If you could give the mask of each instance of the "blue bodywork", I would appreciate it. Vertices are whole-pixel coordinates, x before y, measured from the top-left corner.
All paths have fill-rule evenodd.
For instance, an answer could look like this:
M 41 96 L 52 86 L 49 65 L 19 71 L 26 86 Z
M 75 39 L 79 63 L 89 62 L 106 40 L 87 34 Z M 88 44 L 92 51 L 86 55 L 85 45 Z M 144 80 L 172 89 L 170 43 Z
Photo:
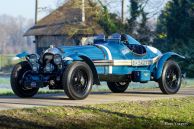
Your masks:
M 114 34 L 107 39 L 102 36 L 98 36 L 94 41 L 94 45 L 78 46 L 73 46 L 69 47 L 67 46 L 63 46 L 56 48 L 51 47 L 43 53 L 45 54 L 49 53 L 54 54 L 61 54 L 64 64 L 64 69 L 68 65 L 75 61 L 85 61 L 91 68 L 94 75 L 94 83 L 98 85 L 101 80 L 99 76 L 101 75 L 106 76 L 114 75 L 118 76 L 122 76 L 129 75 L 131 80 L 135 82 L 146 82 L 152 80 L 156 81 L 161 77 L 164 65 L 167 60 L 175 58 L 179 58 L 184 59 L 184 57 L 177 54 L 173 52 L 170 52 L 163 54 L 157 49 L 153 47 L 141 45 L 137 40 L 128 35 Z M 17 56 L 21 58 L 29 54 L 25 52 Z

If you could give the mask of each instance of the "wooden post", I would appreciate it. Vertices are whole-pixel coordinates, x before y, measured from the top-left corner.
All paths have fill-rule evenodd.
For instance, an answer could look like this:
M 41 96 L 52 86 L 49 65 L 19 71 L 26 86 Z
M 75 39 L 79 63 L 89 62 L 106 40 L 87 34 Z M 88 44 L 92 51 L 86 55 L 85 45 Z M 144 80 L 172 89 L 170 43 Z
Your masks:
M 38 18 L 38 0 L 35 0 L 35 24 L 37 24 Z
M 37 24 L 38 18 L 38 0 L 35 0 L 35 26 Z M 36 53 L 41 54 L 37 52 L 39 52 L 38 49 L 38 38 L 39 37 L 35 36 L 35 41 L 34 41 L 36 49 L 36 51 L 35 49 Z
M 85 0 L 82 0 L 82 23 L 85 23 Z
M 122 3 L 121 8 L 122 6 L 121 11 L 122 15 L 121 13 L 122 23 L 126 22 L 125 21 L 124 14 L 124 5 L 125 7 L 124 3 L 125 4 L 124 0 L 120 1 L 122 2 L 121 5 Z

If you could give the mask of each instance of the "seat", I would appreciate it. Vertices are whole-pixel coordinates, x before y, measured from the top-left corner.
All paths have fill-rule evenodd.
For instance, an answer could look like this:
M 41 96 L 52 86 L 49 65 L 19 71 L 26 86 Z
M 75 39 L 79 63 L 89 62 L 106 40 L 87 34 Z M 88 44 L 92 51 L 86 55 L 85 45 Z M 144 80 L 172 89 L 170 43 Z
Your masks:
M 102 44 L 106 43 L 105 36 L 104 34 L 100 34 L 96 36 L 95 36 L 94 40 L 94 44 Z

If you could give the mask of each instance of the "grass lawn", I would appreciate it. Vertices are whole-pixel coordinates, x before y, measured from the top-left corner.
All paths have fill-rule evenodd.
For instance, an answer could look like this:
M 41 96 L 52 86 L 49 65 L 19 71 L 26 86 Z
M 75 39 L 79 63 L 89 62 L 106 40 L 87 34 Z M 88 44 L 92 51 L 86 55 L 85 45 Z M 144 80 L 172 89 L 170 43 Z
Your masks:
M 0 77 L 0 84 L 4 85 L 2 84 L 6 85 L 10 84 L 10 80 L 11 79 L 7 78 Z
M 38 93 L 39 94 L 51 94 L 60 93 L 64 93 L 64 91 L 62 90 L 50 90 L 44 89 L 40 89 Z M 3 96 L 14 95 L 13 91 L 10 89 L 0 89 L 0 96 Z
M 13 94 L 12 90 L 8 89 L 6 89 L 2 88 L 1 90 L 0 88 L 0 96 L 9 95 L 13 95 Z
M 4 111 L 0 111 L 0 128 L 8 128 L 20 129 L 25 128 L 32 129 L 36 128 L 47 129 L 64 129 L 68 128 L 75 129 L 111 129 L 144 129 L 142 128 L 151 129 L 162 129 L 166 128 L 171 129 L 189 129 L 194 128 L 194 97 L 188 97 L 190 98 L 174 99 L 155 101 L 141 102 L 121 103 L 109 104 L 97 105 L 93 105 L 78 107 L 72 107 L 68 106 L 64 107 L 43 107 L 28 109 L 20 109 Z
M 5 95 L 13 95 L 13 93 L 10 86 L 10 79 L 7 77 L 0 77 L 0 96 Z M 140 89 L 145 88 L 143 89 L 150 88 L 154 88 L 158 87 L 158 84 L 154 82 L 149 82 L 145 84 L 137 83 L 133 83 L 129 85 L 129 89 Z M 102 83 L 102 86 L 93 86 L 93 91 L 97 92 L 104 91 L 110 91 L 106 85 L 106 83 Z M 194 87 L 194 79 L 184 79 L 182 82 L 182 87 Z M 44 89 L 40 89 L 39 94 L 44 94 L 49 93 L 47 94 L 54 93 L 63 93 L 63 90 L 59 91 L 50 90 Z
M 157 87 L 158 86 L 157 83 L 153 82 L 150 81 L 150 82 L 144 84 L 136 83 L 130 84 L 129 87 L 133 88 L 138 87 L 136 88 L 141 87 Z M 185 87 L 194 87 L 194 79 L 187 78 L 182 81 L 182 86 Z M 3 85 L 10 85 L 10 80 L 7 76 L 6 78 L 4 77 L 0 77 L 0 84 Z
M 192 78 L 186 78 L 188 79 L 184 79 L 182 82 L 182 87 L 194 87 L 194 79 Z

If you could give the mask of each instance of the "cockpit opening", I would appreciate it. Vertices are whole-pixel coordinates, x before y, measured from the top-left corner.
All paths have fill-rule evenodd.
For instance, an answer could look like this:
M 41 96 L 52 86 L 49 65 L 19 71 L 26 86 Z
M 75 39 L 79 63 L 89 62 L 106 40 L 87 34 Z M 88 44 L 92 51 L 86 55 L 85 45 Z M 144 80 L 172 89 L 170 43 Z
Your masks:
M 123 42 L 123 44 L 127 46 L 130 50 L 131 51 L 135 54 L 138 55 L 142 56 L 146 54 L 146 48 L 137 41 L 135 40 L 133 40 L 133 38 L 124 34 L 125 35 L 121 35 L 121 42 Z

